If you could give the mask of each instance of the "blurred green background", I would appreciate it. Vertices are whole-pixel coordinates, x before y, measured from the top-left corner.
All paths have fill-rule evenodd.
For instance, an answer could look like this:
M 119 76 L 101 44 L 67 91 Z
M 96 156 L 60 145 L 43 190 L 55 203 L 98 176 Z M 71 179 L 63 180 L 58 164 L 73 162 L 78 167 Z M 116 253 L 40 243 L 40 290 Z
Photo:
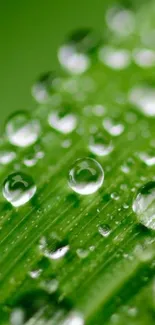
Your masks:
M 0 28 L 1 32 L 0 41 L 1 45 L 0 56 L 1 69 L 0 70 L 0 110 L 1 114 L 0 125 L 1 128 L 7 116 L 15 110 L 19 110 L 34 107 L 34 103 L 30 93 L 31 86 L 36 78 L 42 73 L 51 70 L 59 69 L 59 65 L 57 59 L 57 49 L 69 32 L 77 28 L 88 26 L 93 27 L 102 31 L 104 27 L 104 17 L 105 7 L 109 5 L 109 1 L 97 0 L 80 0 L 76 1 L 70 0 L 59 0 L 55 1 L 51 0 L 26 0 L 28 1 L 15 0 L 1 1 L 0 12 Z

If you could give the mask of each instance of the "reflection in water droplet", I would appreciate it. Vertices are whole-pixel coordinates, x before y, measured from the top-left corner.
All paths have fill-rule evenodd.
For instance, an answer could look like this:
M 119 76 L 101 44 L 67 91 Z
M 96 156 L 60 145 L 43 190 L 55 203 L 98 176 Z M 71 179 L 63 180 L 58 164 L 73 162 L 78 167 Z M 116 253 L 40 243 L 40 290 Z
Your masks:
M 96 155 L 101 156 L 106 156 L 110 154 L 112 152 L 113 148 L 112 141 L 111 141 L 100 132 L 101 133 L 96 133 L 91 136 L 89 142 L 89 147 L 90 151 Z
M 76 127 L 77 125 L 77 117 L 73 112 L 71 109 L 70 105 L 66 105 L 65 103 L 64 107 L 57 110 L 53 111 L 49 114 L 48 119 L 49 125 L 58 131 L 65 134 L 71 133 Z
M 115 7 L 108 9 L 108 11 L 106 17 L 106 21 L 109 28 L 113 32 L 118 36 L 125 37 L 129 36 L 134 30 L 135 26 L 135 20 L 134 13 L 130 10 L 122 9 Z
M 98 227 L 98 230 L 100 234 L 104 237 L 108 237 L 109 236 L 111 232 L 111 228 L 107 225 L 102 225 Z
M 9 164 L 10 163 L 14 160 L 15 160 L 16 156 L 16 153 L 12 151 L 6 151 L 2 150 L 4 151 L 0 151 L 0 164 L 5 165 Z
M 83 195 L 88 195 L 94 193 L 102 186 L 104 179 L 104 172 L 101 166 L 96 160 L 89 158 L 83 158 L 77 160 L 72 167 L 69 172 L 69 178 L 68 182 L 70 187 L 76 192 Z
M 36 82 L 32 87 L 32 94 L 36 101 L 40 103 L 44 103 L 48 102 L 51 98 L 52 95 L 56 89 L 56 86 L 59 81 L 59 78 L 52 72 L 48 72 L 40 77 L 40 79 L 36 81 Z
M 107 45 L 99 50 L 99 60 L 109 67 L 113 69 L 120 70 L 122 70 L 128 67 L 130 63 L 131 60 L 130 53 L 128 50 L 124 49 L 116 49 Z
M 7 122 L 6 127 L 6 134 L 10 143 L 17 146 L 22 147 L 26 147 L 31 145 L 35 143 L 38 139 L 41 132 L 41 129 L 39 121 L 34 119 L 31 119 L 28 113 L 23 111 L 24 112 L 18 112 L 12 115 Z
M 3 186 L 3 195 L 5 199 L 13 205 L 13 206 L 18 207 L 25 204 L 26 203 L 33 197 L 36 192 L 36 185 L 35 185 L 33 180 L 32 177 L 24 173 L 20 172 L 15 172 L 17 173 L 10 174 L 5 180 Z
M 84 29 L 86 30 L 81 30 L 74 33 L 71 36 L 65 44 L 61 46 L 58 52 L 58 57 L 60 62 L 62 66 L 70 72 L 74 74 L 81 74 L 85 72 L 90 66 L 91 61 L 90 60 L 89 54 L 98 46 L 99 40 L 99 36 L 94 32 L 88 29 Z
M 147 68 L 151 67 L 155 65 L 155 52 L 153 50 L 145 49 L 135 49 L 133 52 L 133 56 L 135 63 L 139 66 L 143 68 Z
M 116 121 L 110 118 L 105 118 L 103 121 L 103 126 L 106 131 L 113 136 L 118 136 L 123 133 L 124 129 L 124 125 L 120 123 L 118 122 L 120 121 Z
M 150 229 L 155 229 L 155 183 L 154 181 L 150 181 L 152 182 L 149 182 L 140 188 L 136 197 L 133 203 L 132 207 L 134 212 L 136 213 L 138 221 L 145 226 Z
M 148 116 L 155 116 L 155 89 L 147 86 L 139 86 L 132 88 L 129 94 L 129 100 L 132 104 L 136 105 L 139 110 L 143 113 Z

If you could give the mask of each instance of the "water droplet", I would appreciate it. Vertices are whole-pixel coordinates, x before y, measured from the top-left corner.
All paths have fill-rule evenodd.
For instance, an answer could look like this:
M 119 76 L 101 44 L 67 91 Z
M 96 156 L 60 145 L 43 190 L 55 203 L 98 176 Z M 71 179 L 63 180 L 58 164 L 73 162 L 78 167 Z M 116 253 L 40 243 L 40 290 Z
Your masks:
M 138 156 L 142 162 L 143 161 L 147 166 L 151 166 L 155 165 L 155 155 L 154 150 L 150 150 L 149 152 L 142 152 L 138 153 Z
M 99 60 L 109 67 L 116 70 L 122 70 L 128 67 L 131 61 L 130 53 L 128 50 L 124 49 L 117 49 L 109 46 L 105 46 L 99 50 Z
M 101 133 L 96 133 L 91 136 L 89 142 L 89 147 L 90 151 L 96 155 L 101 156 L 106 156 L 110 154 L 113 150 L 113 148 L 112 141 L 110 140 L 106 137 L 100 132 Z
M 111 198 L 116 201 L 119 200 L 120 197 L 119 196 L 116 192 L 112 192 L 114 193 L 111 193 Z
M 77 252 L 76 250 L 78 257 L 80 257 L 82 259 L 84 259 L 88 257 L 89 253 L 89 251 L 85 249 L 79 248 L 78 250 L 77 248 Z
M 133 52 L 133 56 L 135 63 L 139 66 L 143 68 L 149 68 L 155 65 L 155 51 L 148 49 L 135 49 Z
M 84 195 L 88 195 L 94 193 L 102 186 L 104 179 L 104 172 L 100 164 L 95 160 L 91 158 L 81 158 L 83 159 L 78 159 L 71 168 L 69 172 L 69 186 L 77 193 Z
M 25 314 L 23 309 L 21 308 L 16 308 L 12 311 L 10 319 L 11 325 L 24 325 L 25 323 Z
M 155 116 L 155 89 L 151 87 L 147 86 L 138 86 L 133 88 L 132 88 L 129 94 L 129 101 L 137 107 L 141 112 L 147 116 Z
M 25 204 L 26 203 L 33 197 L 36 192 L 36 185 L 35 185 L 33 180 L 32 177 L 24 173 L 20 172 L 16 172 L 14 173 L 9 175 L 5 180 L 3 186 L 3 195 L 9 203 L 10 202 L 13 206 L 18 207 Z
M 47 237 L 49 238 L 43 237 L 42 237 L 39 244 L 39 248 L 42 253 L 48 258 L 52 259 L 53 260 L 57 260 L 65 256 L 68 252 L 70 247 L 68 246 L 70 245 L 62 245 L 59 243 L 57 243 L 55 247 L 51 247 L 52 245 L 51 240 L 51 238 L 53 242 L 54 237 Z
M 6 125 L 6 134 L 11 144 L 21 147 L 25 147 L 29 146 L 33 144 L 37 141 L 39 136 L 41 132 L 41 129 L 39 121 L 34 119 L 31 119 L 28 113 L 26 112 L 17 112 L 10 117 Z
M 94 114 L 94 115 L 99 116 L 103 116 L 105 112 L 105 107 L 102 105 L 94 105 L 92 108 L 92 110 Z
M 51 98 L 55 90 L 56 90 L 56 86 L 60 79 L 52 72 L 48 72 L 40 77 L 32 87 L 32 94 L 36 101 L 40 103 L 44 103 L 48 102 Z
M 16 156 L 16 153 L 12 151 L 6 151 L 2 150 L 4 151 L 0 151 L 0 164 L 5 165 L 9 164 L 10 163 L 14 160 L 15 160 Z
M 98 230 L 101 235 L 101 236 L 106 237 L 108 237 L 109 236 L 111 232 L 111 227 L 110 229 L 109 225 L 102 225 L 98 227 Z
M 47 281 L 47 279 L 43 281 L 40 283 L 41 288 L 42 288 L 47 291 L 47 292 L 51 294 L 52 293 L 56 292 L 58 288 L 59 284 L 58 280 L 56 279 L 48 279 Z
M 138 221 L 146 227 L 150 229 L 151 229 L 155 230 L 155 183 L 154 181 L 150 181 L 152 182 L 149 182 L 140 188 L 136 197 L 133 203 L 132 207 L 134 212 L 136 213 Z
M 67 318 L 63 323 L 62 325 L 84 325 L 84 321 L 82 315 L 78 312 L 72 311 L 74 312 L 71 312 Z
M 120 123 L 116 120 L 115 122 L 115 119 L 107 118 L 106 117 L 103 121 L 103 126 L 106 131 L 113 136 L 118 136 L 122 134 L 124 130 L 124 125 Z
M 86 30 L 81 30 L 74 33 L 71 36 L 65 44 L 61 46 L 58 52 L 58 57 L 61 65 L 70 72 L 74 74 L 81 74 L 85 72 L 90 66 L 91 61 L 90 60 L 89 54 L 98 46 L 99 41 L 99 37 L 95 32 L 88 29 L 84 29 Z
M 117 7 L 113 7 L 108 10 L 106 17 L 106 21 L 108 26 L 110 30 L 115 33 L 116 36 L 127 37 L 134 31 L 135 25 L 135 20 L 134 13 L 130 10 L 125 9 Z
M 39 278 L 42 272 L 42 269 L 35 269 L 37 270 L 33 270 L 29 272 L 29 276 L 33 279 L 35 279 Z
M 70 105 L 66 104 L 63 107 L 57 110 L 51 112 L 48 118 L 49 125 L 58 131 L 65 134 L 71 133 L 76 127 L 77 125 L 77 116 L 73 112 Z

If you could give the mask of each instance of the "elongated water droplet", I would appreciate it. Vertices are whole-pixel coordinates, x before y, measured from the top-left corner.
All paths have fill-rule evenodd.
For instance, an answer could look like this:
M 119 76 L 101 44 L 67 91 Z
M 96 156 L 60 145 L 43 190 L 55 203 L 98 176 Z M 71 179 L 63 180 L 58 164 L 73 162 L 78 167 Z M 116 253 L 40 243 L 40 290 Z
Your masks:
M 16 157 L 16 153 L 12 151 L 6 151 L 2 150 L 4 151 L 0 151 L 0 164 L 5 165 L 6 165 L 12 162 Z
M 113 148 L 112 141 L 111 141 L 105 136 L 100 132 L 94 134 L 90 137 L 89 146 L 90 151 L 95 154 L 99 156 L 106 156 L 110 154 L 112 152 Z
M 41 129 L 39 121 L 34 119 L 31 119 L 28 113 L 23 111 L 24 112 L 18 112 L 12 115 L 9 119 L 6 125 L 6 134 L 10 143 L 17 146 L 22 147 L 27 147 L 35 143 L 37 140 L 41 132 Z
M 116 70 L 122 70 L 128 67 L 130 63 L 131 60 L 130 53 L 128 50 L 124 49 L 116 49 L 109 46 L 105 46 L 99 50 L 99 60 L 109 67 Z
M 36 101 L 40 103 L 44 103 L 49 102 L 56 89 L 56 87 L 60 79 L 52 72 L 48 72 L 40 77 L 32 87 L 32 94 Z
M 80 30 L 73 33 L 70 37 L 66 43 L 61 46 L 58 52 L 58 57 L 60 62 L 62 66 L 70 72 L 74 74 L 81 74 L 85 72 L 90 66 L 91 61 L 90 60 L 89 54 L 98 46 L 100 39 L 98 35 L 95 32 L 88 29 L 83 29 L 85 30 Z
M 68 182 L 70 187 L 76 192 L 83 195 L 88 195 L 94 193 L 102 186 L 104 179 L 104 172 L 100 164 L 95 160 L 91 158 L 81 158 L 83 159 L 78 159 L 71 168 L 69 172 L 69 180 Z
M 155 183 L 154 181 L 150 181 L 152 182 L 149 182 L 140 188 L 136 197 L 133 203 L 133 205 L 132 207 L 134 212 L 136 213 L 138 221 L 142 224 L 148 228 L 155 230 Z
M 25 204 L 26 203 L 33 197 L 36 191 L 36 185 L 35 185 L 33 180 L 32 177 L 24 173 L 20 172 L 16 172 L 14 173 L 9 175 L 5 180 L 3 186 L 3 195 L 7 201 L 11 203 L 13 206 L 18 207 Z
M 71 133 L 76 127 L 77 125 L 77 116 L 73 112 L 70 105 L 66 104 L 63 107 L 57 110 L 53 111 L 49 114 L 48 119 L 49 125 L 58 131 L 65 134 Z
M 109 118 L 105 118 L 103 121 L 103 126 L 106 131 L 113 136 L 118 136 L 123 133 L 124 129 L 124 125 L 119 122 L 119 120 L 115 119 L 117 120 Z

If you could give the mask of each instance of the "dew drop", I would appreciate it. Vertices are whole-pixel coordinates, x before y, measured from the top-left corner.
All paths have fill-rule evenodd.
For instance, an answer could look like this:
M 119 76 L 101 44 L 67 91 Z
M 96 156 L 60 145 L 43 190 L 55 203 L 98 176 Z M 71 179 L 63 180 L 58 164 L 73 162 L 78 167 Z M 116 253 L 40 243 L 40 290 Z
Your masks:
M 138 156 L 142 162 L 143 162 L 148 166 L 154 166 L 155 164 L 155 155 L 154 150 L 150 150 L 149 152 L 142 152 L 138 153 Z
M 35 185 L 33 180 L 32 177 L 22 172 L 16 172 L 14 173 L 9 175 L 5 180 L 3 186 L 3 195 L 6 200 L 11 203 L 14 207 L 18 207 L 23 205 L 29 201 L 33 197 L 36 192 L 36 185 Z
M 40 103 L 44 103 L 48 102 L 56 89 L 56 85 L 59 81 L 59 78 L 52 72 L 48 72 L 40 77 L 32 87 L 32 94 L 36 101 Z
M 16 156 L 16 153 L 12 151 L 6 151 L 2 150 L 4 151 L 0 151 L 0 164 L 5 165 L 9 164 L 10 163 L 14 160 L 15 160 Z
M 27 147 L 35 143 L 38 139 L 41 132 L 41 129 L 39 121 L 34 119 L 31 119 L 28 113 L 26 112 L 18 112 L 10 116 L 6 125 L 6 134 L 10 143 L 17 146 L 22 147 Z
M 79 248 L 80 249 L 76 249 L 78 250 L 76 251 L 79 258 L 84 259 L 88 257 L 89 253 L 89 251 L 85 249 Z
M 57 260 L 65 256 L 68 252 L 70 247 L 68 246 L 70 245 L 61 245 L 60 242 L 58 242 L 56 243 L 56 247 L 52 247 L 51 239 L 53 242 L 54 238 L 52 237 L 47 237 L 49 238 L 43 237 L 42 237 L 39 243 L 39 248 L 43 255 L 50 259 L 55 260 Z
M 70 133 L 76 128 L 77 124 L 77 116 L 73 112 L 70 106 L 70 105 L 65 104 L 64 107 L 61 108 L 57 110 L 51 112 L 48 117 L 48 121 L 50 126 L 56 130 L 64 134 L 68 134 Z
M 133 88 L 132 88 L 129 94 L 129 101 L 137 107 L 141 112 L 147 116 L 155 116 L 155 89 L 151 87 L 147 86 L 138 86 Z
M 69 172 L 69 178 L 68 183 L 71 188 L 72 189 L 77 193 L 84 195 L 88 195 L 94 193 L 102 186 L 104 179 L 104 172 L 101 166 L 95 159 L 89 158 L 81 158 L 83 159 L 78 159 L 71 168 Z
M 101 156 L 106 156 L 110 154 L 113 150 L 113 148 L 112 141 L 111 141 L 100 132 L 98 133 L 96 133 L 91 136 L 89 142 L 89 147 L 90 151 L 96 155 Z
M 74 74 L 81 74 L 85 72 L 90 66 L 91 61 L 90 60 L 89 54 L 98 46 L 99 41 L 99 37 L 95 32 L 88 29 L 83 29 L 85 30 L 80 30 L 72 34 L 66 43 L 61 46 L 58 52 L 58 58 L 60 63 L 65 69 Z
M 133 58 L 135 63 L 139 66 L 143 68 L 149 68 L 153 66 L 155 66 L 155 51 L 148 49 L 135 49 L 133 52 Z
M 130 63 L 131 60 L 129 51 L 125 49 L 116 49 L 107 45 L 99 50 L 99 60 L 109 67 L 115 70 L 122 70 L 128 67 Z
M 84 325 L 84 321 L 82 315 L 78 312 L 72 311 L 74 312 L 71 312 L 67 318 L 63 323 L 62 325 Z
M 56 279 L 47 279 L 43 281 L 40 283 L 41 288 L 42 288 L 46 291 L 51 294 L 52 293 L 56 292 L 58 288 L 59 284 L 58 280 Z
M 115 118 L 114 120 L 110 118 L 105 118 L 103 121 L 103 126 L 106 131 L 113 136 L 118 136 L 122 134 L 124 130 L 124 125 L 120 123 L 118 122 L 120 121 L 115 121 Z
M 123 37 L 128 37 L 134 31 L 135 25 L 135 20 L 134 13 L 130 10 L 125 9 L 117 7 L 113 7 L 108 10 L 106 17 L 106 21 L 109 28 L 115 35 Z
M 39 278 L 42 272 L 42 269 L 35 269 L 37 270 L 33 270 L 29 272 L 29 276 L 33 279 L 35 279 Z
M 140 188 L 136 197 L 133 203 L 132 207 L 137 217 L 138 221 L 146 227 L 150 229 L 151 229 L 155 230 L 155 183 L 154 181 L 150 181 L 152 182 L 149 182 Z
M 101 236 L 106 237 L 108 237 L 109 236 L 111 232 L 111 227 L 110 229 L 109 225 L 102 225 L 98 227 L 98 230 L 101 235 Z

